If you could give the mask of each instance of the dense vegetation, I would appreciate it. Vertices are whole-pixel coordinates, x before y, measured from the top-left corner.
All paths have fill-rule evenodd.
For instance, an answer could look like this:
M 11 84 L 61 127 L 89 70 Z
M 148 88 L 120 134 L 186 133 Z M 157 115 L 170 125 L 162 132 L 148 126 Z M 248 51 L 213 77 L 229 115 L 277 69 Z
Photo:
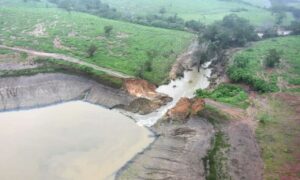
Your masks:
M 254 41 L 258 39 L 257 35 L 254 30 L 255 30 L 254 26 L 252 26 L 248 20 L 243 18 L 238 17 L 236 14 L 231 14 L 229 15 L 224 17 L 222 21 L 218 21 L 209 26 L 204 30 L 203 37 L 205 40 L 209 41 L 215 46 L 220 49 L 225 49 L 231 47 L 235 47 L 244 46 L 247 42 L 252 41 Z
M 197 98 L 198 97 L 205 98 L 209 98 L 217 101 L 226 103 L 239 107 L 243 108 L 247 108 L 249 104 L 247 100 L 248 100 L 248 96 L 246 92 L 240 87 L 236 85 L 228 84 L 221 84 L 213 90 L 212 91 L 206 90 L 202 90 L 200 89 L 196 91 Z
M 117 12 L 118 11 L 114 8 L 112 8 L 108 5 L 98 0 L 53 0 L 47 0 L 52 3 L 57 4 L 57 7 L 64 9 L 70 12 L 71 11 L 77 11 L 89 13 L 99 16 L 113 19 L 117 19 L 121 17 L 121 14 Z
M 268 92 L 273 92 L 277 90 L 276 81 L 275 79 L 275 82 L 269 82 L 265 80 L 260 77 L 258 77 L 254 74 L 253 73 L 250 66 L 250 61 L 251 60 L 246 57 L 240 56 L 235 58 L 233 63 L 228 70 L 228 75 L 230 79 L 234 82 L 239 83 L 245 83 L 249 85 L 255 90 L 263 93 Z
M 200 46 L 198 51 L 194 55 L 195 60 L 198 64 L 198 68 L 203 64 L 211 59 L 215 59 L 215 61 L 222 61 L 226 60 L 226 53 L 227 49 L 237 47 L 243 47 L 249 42 L 259 40 L 256 32 L 254 26 L 252 26 L 248 20 L 237 16 L 236 14 L 231 14 L 224 17 L 222 21 L 217 21 L 213 24 L 209 25 L 200 32 L 199 33 L 199 42 Z

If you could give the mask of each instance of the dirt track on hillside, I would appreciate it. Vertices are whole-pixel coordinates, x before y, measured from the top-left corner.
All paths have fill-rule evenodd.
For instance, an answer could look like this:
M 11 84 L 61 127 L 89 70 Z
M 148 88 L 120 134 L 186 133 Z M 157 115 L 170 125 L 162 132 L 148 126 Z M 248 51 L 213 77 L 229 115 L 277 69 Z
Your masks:
M 120 78 L 132 78 L 132 76 L 127 75 L 120 72 L 118 72 L 108 68 L 100 67 L 96 65 L 82 61 L 82 60 L 68 56 L 62 54 L 50 53 L 43 52 L 32 50 L 27 49 L 19 47 L 9 47 L 4 45 L 0 45 L 0 48 L 14 51 L 23 52 L 32 55 L 42 57 L 52 58 L 61 60 L 65 61 L 82 65 L 92 68 L 99 71 L 102 71 L 112 76 Z

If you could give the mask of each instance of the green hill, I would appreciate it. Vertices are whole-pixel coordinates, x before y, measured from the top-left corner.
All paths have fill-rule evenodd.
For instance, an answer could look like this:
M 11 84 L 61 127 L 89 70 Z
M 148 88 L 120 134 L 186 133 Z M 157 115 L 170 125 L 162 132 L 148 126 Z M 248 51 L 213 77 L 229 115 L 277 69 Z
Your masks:
M 260 78 L 264 79 L 268 81 L 272 81 L 278 85 L 281 90 L 287 90 L 287 88 L 296 88 L 295 91 L 299 91 L 300 79 L 300 46 L 300 36 L 291 36 L 287 37 L 283 37 L 275 38 L 257 42 L 253 46 L 242 51 L 236 54 L 235 57 L 241 57 L 244 59 L 249 59 L 250 61 L 246 71 L 248 71 L 252 76 L 256 76 Z M 268 69 L 264 67 L 264 61 L 268 54 L 270 49 L 276 49 L 280 53 L 281 59 L 279 66 L 273 69 Z
M 118 21 L 109 20 L 86 14 L 73 12 L 69 13 L 55 8 L 35 8 L 13 7 L 2 7 L 0 10 L 0 43 L 10 46 L 19 46 L 41 51 L 60 53 L 80 58 L 84 60 L 100 66 L 107 67 L 131 75 L 136 75 L 148 59 L 153 59 L 152 66 L 152 71 L 143 73 L 143 77 L 155 83 L 160 83 L 167 77 L 169 70 L 177 55 L 183 52 L 189 44 L 194 36 L 186 32 L 147 27 Z M 87 58 L 87 50 L 91 45 L 95 45 L 97 50 L 93 58 Z M 110 36 L 105 35 L 104 26 L 112 26 L 113 30 Z
M 270 12 L 263 8 L 258 8 L 267 2 L 265 1 L 247 0 L 243 2 L 236 1 L 206 0 L 144 0 L 104 0 L 102 1 L 114 7 L 119 11 L 121 11 L 130 15 L 138 15 L 159 14 L 159 9 L 165 8 L 166 12 L 165 16 L 166 15 L 171 15 L 178 14 L 178 16 L 187 20 L 199 20 L 205 23 L 211 23 L 217 20 L 221 20 L 225 16 L 231 13 L 235 13 L 242 17 L 249 19 L 253 24 L 258 25 L 262 25 L 268 23 L 273 23 L 275 19 Z M 289 14 L 286 21 L 288 22 L 294 18 Z

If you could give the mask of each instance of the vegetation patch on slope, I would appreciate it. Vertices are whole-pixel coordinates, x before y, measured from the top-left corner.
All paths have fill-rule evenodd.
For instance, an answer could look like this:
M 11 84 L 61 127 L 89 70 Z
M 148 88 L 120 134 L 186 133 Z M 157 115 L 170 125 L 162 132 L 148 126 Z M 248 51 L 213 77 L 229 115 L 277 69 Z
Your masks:
M 229 145 L 227 142 L 226 136 L 220 131 L 218 131 L 215 135 L 215 136 L 212 142 L 212 146 L 210 150 L 208 151 L 207 156 L 203 158 L 204 165 L 206 170 L 206 180 L 221 180 L 230 179 L 228 173 L 227 175 L 228 172 L 225 167 L 226 167 L 226 151 L 229 147 Z
M 300 56 L 299 52 L 300 42 L 300 36 L 290 36 L 288 37 L 283 37 L 270 39 L 258 42 L 252 45 L 251 47 L 236 54 L 233 59 L 234 60 L 231 64 L 229 68 L 229 76 L 233 81 L 238 82 L 243 82 L 252 85 L 256 89 L 263 92 L 277 91 L 276 84 L 283 90 L 288 88 L 288 86 L 299 85 L 300 83 Z M 280 61 L 278 65 L 273 68 L 266 67 L 265 63 L 268 56 L 271 50 L 276 50 L 280 55 Z M 271 58 L 275 58 L 273 55 Z
M 202 90 L 200 89 L 196 91 L 197 98 L 198 97 L 204 98 L 208 98 L 221 102 L 231 104 L 231 105 L 243 108 L 247 108 L 249 104 L 248 99 L 248 94 L 240 87 L 236 85 L 230 84 L 221 84 L 218 86 L 213 90 Z

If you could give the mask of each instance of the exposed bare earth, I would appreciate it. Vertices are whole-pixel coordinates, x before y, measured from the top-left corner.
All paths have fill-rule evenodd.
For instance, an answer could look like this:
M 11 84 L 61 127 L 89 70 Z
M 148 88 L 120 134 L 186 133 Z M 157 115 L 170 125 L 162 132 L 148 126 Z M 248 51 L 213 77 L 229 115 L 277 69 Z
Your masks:
M 40 65 L 33 61 L 31 56 L 29 56 L 25 59 L 26 58 L 22 59 L 21 55 L 18 53 L 14 53 L 10 54 L 4 54 L 0 55 L 0 70 L 14 70 L 29 69 L 36 68 Z
M 88 79 L 81 77 L 63 74 L 40 74 L 28 77 L 20 77 L 0 78 L 0 111 L 29 108 L 57 103 L 74 100 L 83 100 L 110 108 L 121 104 L 128 105 L 134 98 L 123 91 L 118 89 L 114 89 L 100 84 Z
M 150 180 L 167 179 L 190 180 L 200 180 L 205 179 L 205 172 L 202 160 L 206 155 L 207 150 L 210 148 L 211 139 L 214 134 L 214 127 L 204 119 L 195 118 L 197 119 L 190 119 L 186 124 L 167 124 L 155 128 L 156 132 L 160 135 L 156 141 L 151 146 L 148 150 L 138 155 L 125 167 L 118 174 L 117 179 L 124 179 L 128 180 L 137 179 L 145 179 Z
M 121 78 L 129 78 L 133 77 L 119 72 L 117 72 L 111 69 L 100 67 L 90 63 L 88 63 L 78 59 L 64 55 L 63 54 L 49 53 L 32 50 L 27 49 L 18 47 L 9 47 L 4 45 L 0 45 L 0 48 L 5 49 L 7 49 L 15 51 L 22 52 L 36 56 L 43 57 L 52 58 L 61 60 L 65 61 L 82 65 L 93 68 L 94 69 L 100 71 L 102 71 L 112 76 L 118 77 Z
M 279 93 L 280 94 L 276 94 L 276 97 L 285 103 L 290 107 L 293 112 L 290 117 L 286 120 L 291 122 L 285 128 L 289 131 L 285 133 L 290 133 L 294 136 L 290 137 L 291 141 L 291 145 L 289 147 L 289 151 L 291 151 L 291 155 L 293 160 L 284 164 L 279 173 L 280 175 L 281 180 L 299 180 L 300 178 L 300 148 L 299 150 L 300 144 L 300 132 L 298 127 L 300 126 L 300 98 L 299 94 Z
M 230 117 L 229 121 L 220 120 L 219 128 L 215 127 L 209 122 L 204 119 L 198 117 L 194 117 L 184 122 L 170 121 L 173 123 L 166 123 L 166 121 L 161 121 L 152 128 L 160 135 L 157 141 L 148 149 L 144 153 L 140 154 L 118 173 L 118 179 L 144 179 L 155 180 L 159 179 L 198 180 L 205 179 L 207 173 L 203 164 L 203 158 L 207 157 L 207 152 L 211 147 L 211 141 L 217 131 L 221 130 L 228 140 L 229 148 L 224 152 L 225 158 L 226 156 L 224 165 L 230 178 L 234 180 L 263 180 L 263 163 L 260 154 L 260 149 L 256 141 L 252 119 L 247 116 L 245 111 L 243 110 L 210 100 L 206 100 L 206 103 L 218 109 L 223 113 Z M 184 114 L 185 112 L 180 112 Z
M 176 61 L 172 67 L 172 68 L 169 74 L 170 79 L 174 80 L 179 76 L 183 76 L 184 71 L 192 69 L 193 63 L 193 56 L 194 52 L 198 49 L 198 42 L 196 41 L 194 41 L 188 48 L 185 52 L 178 57 Z
M 260 149 L 256 140 L 255 131 L 255 120 L 250 117 L 244 110 L 238 108 L 232 107 L 229 105 L 221 103 L 208 99 L 206 99 L 206 103 L 216 108 L 225 114 L 230 115 L 230 120 L 221 125 L 221 129 L 228 138 L 228 143 L 230 146 L 229 151 L 227 155 L 228 160 L 227 160 L 229 175 L 232 179 L 237 180 L 243 179 L 246 180 L 263 180 L 263 171 L 264 167 L 260 152 Z

